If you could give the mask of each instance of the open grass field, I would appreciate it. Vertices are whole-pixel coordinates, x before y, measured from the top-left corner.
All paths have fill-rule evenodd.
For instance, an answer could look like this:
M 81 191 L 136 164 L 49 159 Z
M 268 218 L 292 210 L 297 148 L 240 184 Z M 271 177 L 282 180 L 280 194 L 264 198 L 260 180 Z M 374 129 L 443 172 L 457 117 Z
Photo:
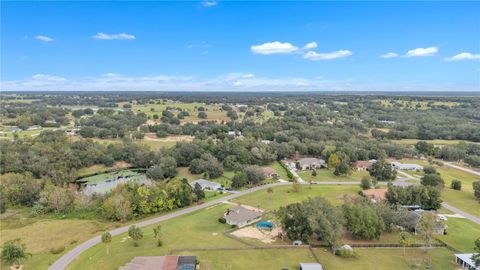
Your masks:
M 255 250 L 251 249 L 247 250 L 228 250 L 206 251 L 183 252 L 175 253 L 175 255 L 195 255 L 200 262 L 200 269 L 205 270 L 230 269 L 242 270 L 263 269 L 281 269 L 285 268 L 290 269 L 298 269 L 298 264 L 301 262 L 316 262 L 311 251 L 307 248 L 293 248 L 289 249 L 271 249 Z
M 65 252 L 65 250 L 72 248 L 79 243 L 97 235 L 101 232 L 114 227 L 115 223 L 84 219 L 57 219 L 45 217 L 30 217 L 27 209 L 15 209 L 15 214 L 11 215 L 11 209 L 7 213 L 9 216 L 0 220 L 0 244 L 6 241 L 18 238 L 22 240 L 26 245 L 28 252 L 32 253 L 32 257 L 27 260 L 25 266 L 25 270 L 34 269 L 47 269 L 49 264 L 53 262 Z M 4 264 L 0 269 L 8 269 Z
M 357 186 L 348 185 L 311 185 L 311 189 L 308 185 L 302 185 L 300 193 L 294 193 L 291 186 L 281 186 L 273 188 L 273 193 L 269 193 L 265 190 L 257 191 L 235 199 L 233 201 L 238 203 L 270 210 L 275 210 L 285 205 L 303 201 L 310 197 L 321 196 L 335 204 L 342 204 L 344 195 L 351 195 L 356 196 L 358 191 L 361 189 Z
M 159 256 L 169 254 L 171 249 L 210 247 L 243 247 L 246 245 L 227 237 L 222 234 L 229 226 L 218 222 L 218 218 L 225 212 L 229 205 L 216 205 L 175 219 L 173 219 L 160 223 L 162 227 L 163 243 L 163 247 L 157 247 L 153 235 L 153 226 L 148 226 L 142 229 L 144 235 L 143 239 L 139 241 L 139 247 L 134 247 L 132 241 L 124 234 L 114 237 L 110 246 L 110 255 L 106 255 L 105 245 L 101 244 L 95 246 L 84 253 L 67 268 L 70 269 L 116 269 L 128 262 L 136 256 L 150 256 L 155 255 Z
M 474 252 L 474 242 L 476 238 L 480 237 L 480 225 L 477 224 L 467 219 L 459 218 L 450 218 L 446 221 L 446 225 L 448 225 L 447 231 L 447 235 L 440 235 L 434 236 L 443 241 L 448 245 L 464 253 L 470 253 Z
M 312 172 L 313 171 L 309 170 L 298 172 L 299 176 L 305 181 L 309 182 L 310 181 L 320 181 L 318 182 L 325 181 L 360 181 L 363 176 L 369 176 L 369 173 L 366 171 L 353 171 L 351 175 L 347 176 L 336 176 L 334 175 L 332 170 L 324 169 L 318 169 L 317 172 L 317 176 L 312 176 Z
M 155 140 L 147 139 L 134 140 L 133 142 L 137 144 L 144 145 L 148 146 L 151 150 L 158 150 L 163 147 L 168 148 L 173 147 L 176 143 L 176 141 L 168 138 L 163 139 L 159 138 Z M 93 140 L 100 143 L 109 144 L 122 143 L 122 139 L 105 139 L 93 138 Z M 178 141 L 182 141 L 181 136 L 177 136 L 179 137 Z M 185 137 L 189 137 L 191 136 L 187 136 Z M 188 140 L 190 139 L 185 139 Z
M 201 174 L 193 174 L 190 172 L 188 167 L 178 167 L 177 170 L 177 175 L 176 177 L 181 179 L 185 178 L 190 181 L 193 181 L 202 178 L 206 178 Z M 225 187 L 230 187 L 231 183 L 231 180 L 234 175 L 234 171 L 225 171 L 223 175 L 217 178 L 212 179 L 208 179 L 210 180 L 219 183 Z
M 407 256 L 403 257 L 403 249 L 399 248 L 392 249 L 370 248 L 355 248 L 356 257 L 352 258 L 343 258 L 334 255 L 329 251 L 319 248 L 314 251 L 319 258 L 324 269 L 333 270 L 353 269 L 358 270 L 389 270 L 393 269 L 398 270 L 423 269 L 448 270 L 456 269 L 453 252 L 445 248 L 438 248 L 426 250 L 426 254 L 423 249 L 406 249 Z M 425 262 L 429 262 L 433 267 L 428 269 Z
M 443 188 L 441 196 L 443 201 L 449 204 L 466 212 L 475 216 L 480 217 L 480 204 L 474 196 L 472 192 L 457 191 L 449 188 Z

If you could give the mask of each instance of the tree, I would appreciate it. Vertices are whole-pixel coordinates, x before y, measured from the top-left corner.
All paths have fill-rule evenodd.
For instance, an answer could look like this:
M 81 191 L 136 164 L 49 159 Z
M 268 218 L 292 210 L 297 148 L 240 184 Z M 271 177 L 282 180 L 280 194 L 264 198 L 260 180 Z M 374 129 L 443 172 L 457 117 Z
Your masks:
M 405 247 L 409 245 L 410 245 L 411 241 L 411 234 L 405 231 L 403 231 L 399 233 L 399 243 L 403 248 L 404 258 L 406 254 Z
M 349 164 L 348 163 L 348 162 L 343 161 L 335 168 L 334 173 L 334 175 L 338 176 L 341 175 L 347 175 L 351 174 L 351 169 Z
M 360 187 L 364 190 L 370 189 L 372 188 L 372 184 L 370 178 L 368 176 L 364 176 L 363 178 L 362 176 Z
M 127 197 L 127 196 L 121 193 L 115 193 L 110 196 L 103 204 L 102 209 L 103 216 L 108 219 L 121 221 L 123 222 L 127 220 L 131 217 L 133 210 L 132 211 L 131 201 Z
M 375 239 L 379 239 L 381 234 L 385 229 L 385 225 L 383 221 L 372 208 L 367 207 L 362 205 L 346 204 L 343 207 L 344 211 L 344 215 L 346 222 L 346 227 L 348 231 L 352 233 L 352 236 L 356 239 L 364 239 L 368 240 Z
M 480 200 L 480 181 L 476 181 L 472 183 L 472 184 L 474 191 L 474 196 L 478 199 Z
M 473 254 L 471 258 L 474 262 L 476 267 L 479 267 L 480 265 L 480 237 L 476 239 L 474 243 L 474 249 L 475 253 Z
M 335 152 L 333 155 L 332 153 L 328 159 L 328 165 L 329 169 L 331 169 L 335 170 L 336 168 L 340 163 L 341 162 L 337 154 Z
M 245 172 L 237 172 L 232 179 L 232 187 L 235 188 L 240 188 L 244 186 L 248 183 L 248 178 Z
M 386 200 L 390 203 L 394 205 L 398 204 L 401 205 L 420 205 L 423 209 L 436 210 L 440 208 L 442 201 L 440 197 L 440 191 L 436 187 L 426 186 L 407 186 L 409 187 L 393 186 L 393 185 L 388 187 L 388 191 L 385 195 Z
M 200 184 L 199 183 L 195 183 L 193 190 L 193 192 L 196 196 L 196 200 L 198 201 L 204 198 L 205 198 L 205 194 Z
M 46 206 L 57 213 L 65 212 L 68 206 L 72 204 L 73 200 L 73 196 L 72 192 L 68 189 L 56 186 L 51 185 L 47 185 L 44 190 L 40 194 L 40 200 L 39 198 L 40 203 Z
M 102 243 L 104 243 L 106 247 L 106 253 L 108 256 L 109 252 L 109 244 L 110 244 L 112 240 L 112 236 L 109 231 L 105 232 L 101 235 L 101 239 Z
M 452 180 L 451 184 L 451 188 L 455 190 L 461 190 L 462 184 L 463 183 L 459 180 L 454 180 L 456 179 Z
M 434 145 L 430 144 L 425 141 L 420 141 L 416 143 L 415 148 L 421 153 L 427 155 L 433 155 L 434 151 Z
M 439 174 L 427 174 L 423 176 L 421 180 L 421 184 L 425 186 L 429 186 L 438 187 L 442 188 L 444 185 L 444 181 Z
M 427 213 L 423 213 L 418 223 L 417 228 L 417 233 L 420 234 L 424 242 L 427 246 L 430 246 L 433 237 L 434 231 L 434 227 L 437 222 L 441 222 L 436 220 L 435 214 L 430 212 L 425 212 Z
M 203 111 L 199 111 L 198 116 L 198 118 L 202 119 L 206 119 L 207 117 L 207 113 Z
M 313 169 L 312 172 L 311 176 L 312 175 L 314 177 L 318 176 L 317 175 L 317 173 L 316 169 Z
M 282 226 L 286 233 L 288 238 L 293 241 L 297 240 L 301 240 L 303 242 L 307 242 L 313 232 L 309 222 L 309 219 L 301 203 L 294 203 L 281 208 L 278 210 L 277 214 L 282 224 Z
M 425 166 L 423 169 L 424 173 L 427 174 L 437 174 L 437 171 L 435 167 L 431 166 Z
M 378 181 L 390 181 L 394 180 L 396 176 L 396 172 L 393 168 L 390 163 L 389 163 L 384 160 L 378 160 L 378 161 L 374 163 L 371 167 L 369 171 L 369 173 L 372 177 Z
M 34 178 L 31 173 L 20 174 L 18 173 L 8 173 L 2 175 L 1 178 L 0 186 L 2 189 L 2 194 L 5 198 L 10 204 L 15 205 L 31 206 L 38 200 L 40 192 L 42 188 L 42 182 Z
M 143 238 L 143 234 L 140 228 L 139 228 L 135 225 L 133 225 L 129 227 L 128 232 L 128 236 L 132 239 L 134 240 L 134 246 L 138 246 L 139 245 L 138 242 L 140 240 Z
M 156 238 L 157 247 L 161 247 L 163 244 L 162 240 L 162 236 L 161 225 L 157 225 L 157 226 L 153 228 L 154 236 L 155 240 Z
M 28 256 L 32 256 L 28 252 L 27 254 L 25 244 L 24 244 L 19 240 L 21 239 L 16 239 L 14 240 L 9 240 L 4 243 L 2 247 L 1 256 L 1 261 L 6 264 L 10 265 L 13 267 L 18 268 L 22 263 Z

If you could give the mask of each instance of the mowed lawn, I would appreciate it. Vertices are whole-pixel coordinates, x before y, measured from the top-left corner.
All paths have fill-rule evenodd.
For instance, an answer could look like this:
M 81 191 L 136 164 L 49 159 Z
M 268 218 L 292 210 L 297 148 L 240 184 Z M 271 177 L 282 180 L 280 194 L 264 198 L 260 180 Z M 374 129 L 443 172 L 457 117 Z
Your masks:
M 230 119 L 227 117 L 226 112 L 222 111 L 220 106 L 213 105 L 209 105 L 202 103 L 166 103 L 162 104 L 155 104 L 133 105 L 131 110 L 135 112 L 143 112 L 152 118 L 154 114 L 158 114 L 160 118 L 162 116 L 162 112 L 167 109 L 167 107 L 175 108 L 179 108 L 189 113 L 189 116 L 185 117 L 181 122 L 196 122 L 202 120 L 211 120 L 220 121 L 224 120 L 226 121 Z M 199 111 L 197 110 L 199 107 L 203 107 L 206 109 L 207 119 L 201 119 L 197 116 Z M 175 115 L 178 113 L 174 113 Z
M 192 181 L 199 179 L 204 179 L 205 177 L 201 174 L 193 174 L 190 172 L 188 167 L 178 167 L 177 170 L 177 176 L 175 177 L 182 179 L 184 178 L 191 182 Z M 225 171 L 223 175 L 219 177 L 212 179 L 208 179 L 210 180 L 219 183 L 225 187 L 230 187 L 231 183 L 231 179 L 232 179 L 234 175 L 234 171 Z
M 303 201 L 311 197 L 322 196 L 334 204 L 339 205 L 342 203 L 345 195 L 357 196 L 359 190 L 360 190 L 359 186 L 353 185 L 302 185 L 299 193 L 294 193 L 291 186 L 281 186 L 273 188 L 273 192 L 271 194 L 266 190 L 257 191 L 235 199 L 233 201 L 238 203 L 270 210 L 275 210 L 286 205 Z
M 110 246 L 110 255 L 106 255 L 105 245 L 101 243 L 89 249 L 78 257 L 67 269 L 100 269 L 105 270 L 112 269 L 117 269 L 128 262 L 136 256 L 157 256 L 168 255 L 172 249 L 210 247 L 245 247 L 245 245 L 223 235 L 224 231 L 230 228 L 230 226 L 219 223 L 218 220 L 230 205 L 226 205 L 220 204 L 185 215 L 180 218 L 175 218 L 158 224 L 162 225 L 163 247 L 157 247 L 153 234 L 153 229 L 156 225 L 149 226 L 142 228 L 144 237 L 139 242 L 139 247 L 134 247 L 132 239 L 128 239 L 127 234 L 122 234 L 114 237 Z
M 399 248 L 390 249 L 374 248 L 355 248 L 356 257 L 352 258 L 343 258 L 332 254 L 331 251 L 319 248 L 315 250 L 324 269 L 333 270 L 353 269 L 358 270 L 397 270 L 424 269 L 447 270 L 456 269 L 453 252 L 445 248 L 438 248 L 426 250 L 420 249 L 406 249 L 406 258 L 403 254 L 403 249 Z M 425 262 L 429 262 L 434 268 L 426 268 Z
M 352 181 L 359 181 L 365 176 L 369 176 L 369 173 L 366 171 L 352 171 L 352 174 L 348 176 L 336 176 L 334 175 L 332 170 L 324 169 L 317 169 L 316 172 L 317 172 L 317 176 L 312 176 L 312 171 L 310 170 L 302 171 L 298 172 L 298 174 L 303 180 L 308 182 L 311 181 L 347 181 L 345 182 Z
M 200 269 L 207 270 L 233 269 L 238 270 L 268 269 L 277 270 L 284 268 L 291 269 L 298 269 L 298 264 L 301 262 L 316 262 L 314 256 L 308 248 L 292 248 L 288 249 L 263 249 L 255 250 L 251 249 L 247 250 L 227 250 L 205 251 L 199 251 L 183 252 L 173 253 L 176 255 L 192 255 L 196 256 L 200 263 Z
M 464 253 L 470 253 L 474 252 L 474 242 L 480 235 L 480 225 L 473 222 L 467 219 L 461 218 L 450 218 L 446 221 L 447 229 L 447 235 L 439 235 L 435 237 L 443 241 L 448 245 Z

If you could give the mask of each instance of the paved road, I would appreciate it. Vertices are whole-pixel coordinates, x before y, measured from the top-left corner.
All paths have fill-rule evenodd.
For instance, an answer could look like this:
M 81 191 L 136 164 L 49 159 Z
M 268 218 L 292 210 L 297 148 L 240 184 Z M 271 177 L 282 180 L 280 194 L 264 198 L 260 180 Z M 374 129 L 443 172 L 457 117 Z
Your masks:
M 448 162 L 444 162 L 444 165 L 460 170 L 468 173 L 474 174 L 478 176 L 480 176 L 480 172 L 470 169 L 453 164 Z
M 218 204 L 224 201 L 233 199 L 253 192 L 271 187 L 290 185 L 290 182 L 276 182 L 278 183 L 269 184 L 256 187 L 243 191 L 237 192 L 221 198 L 202 204 L 183 209 L 150 219 L 134 224 L 138 227 L 143 227 L 174 218 L 202 209 Z M 60 270 L 64 269 L 76 258 L 82 253 L 88 249 L 101 242 L 101 238 L 99 235 L 84 242 L 65 254 L 50 266 L 49 270 Z M 347 182 L 333 181 L 331 182 L 314 182 L 315 184 L 322 185 L 358 185 L 358 182 Z M 132 224 L 115 229 L 109 232 L 114 236 L 125 233 Z M 310 184 L 305 182 L 301 184 Z
M 478 224 L 480 224 L 480 218 L 477 217 L 467 213 L 459 209 L 448 204 L 444 202 L 442 203 L 442 207 L 443 207 L 451 211 L 461 215 L 466 218 Z

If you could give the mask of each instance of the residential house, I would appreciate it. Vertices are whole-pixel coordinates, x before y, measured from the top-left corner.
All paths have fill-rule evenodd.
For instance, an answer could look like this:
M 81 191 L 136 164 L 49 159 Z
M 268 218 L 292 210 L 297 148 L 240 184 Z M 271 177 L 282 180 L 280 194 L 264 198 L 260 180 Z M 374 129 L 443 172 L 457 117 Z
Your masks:
M 299 163 L 301 170 L 313 169 L 317 168 L 326 167 L 326 163 L 325 160 L 316 158 L 303 158 L 296 161 Z
M 176 256 L 168 255 L 166 256 L 157 256 L 141 257 L 137 257 L 133 258 L 130 262 L 123 266 L 118 269 L 120 270 L 176 270 L 195 270 L 197 265 L 197 261 L 196 256 Z
M 211 181 L 203 179 L 200 179 L 190 182 L 190 186 L 191 185 L 193 189 L 197 183 L 199 184 L 203 191 L 204 190 L 217 190 L 221 189 L 221 184 Z
M 408 214 L 407 218 L 408 228 L 414 232 L 416 234 L 417 234 L 419 222 L 424 214 L 429 212 L 431 211 L 409 211 Z M 433 228 L 434 234 L 441 235 L 445 233 L 447 226 L 441 222 L 441 220 L 435 213 L 436 217 L 436 221 Z
M 276 170 L 270 167 L 265 167 L 261 168 L 264 174 L 265 178 L 273 178 L 271 177 L 277 176 L 277 174 Z
M 269 140 L 268 140 L 261 140 L 261 143 L 264 144 L 269 144 L 273 142 Z
M 368 161 L 357 161 L 353 163 L 352 164 L 352 168 L 356 171 L 365 171 L 369 169 L 372 164 L 372 162 Z
M 224 215 L 225 221 L 226 219 L 227 224 L 234 225 L 235 225 L 240 228 L 256 222 L 260 220 L 262 216 L 262 212 L 260 210 L 256 210 L 252 209 L 242 206 L 238 205 L 240 206 L 235 206 L 234 208 L 227 210 L 227 211 Z
M 418 171 L 423 170 L 423 166 L 416 164 L 405 164 L 397 162 L 392 162 L 392 167 L 397 170 L 414 170 Z
M 461 266 L 462 269 L 471 270 L 480 270 L 480 267 L 476 267 L 474 262 L 472 259 L 473 253 L 466 253 L 464 254 L 455 254 L 455 260 L 457 264 Z
M 242 135 L 241 131 L 228 131 L 227 135 L 233 137 L 238 137 L 242 136 Z

